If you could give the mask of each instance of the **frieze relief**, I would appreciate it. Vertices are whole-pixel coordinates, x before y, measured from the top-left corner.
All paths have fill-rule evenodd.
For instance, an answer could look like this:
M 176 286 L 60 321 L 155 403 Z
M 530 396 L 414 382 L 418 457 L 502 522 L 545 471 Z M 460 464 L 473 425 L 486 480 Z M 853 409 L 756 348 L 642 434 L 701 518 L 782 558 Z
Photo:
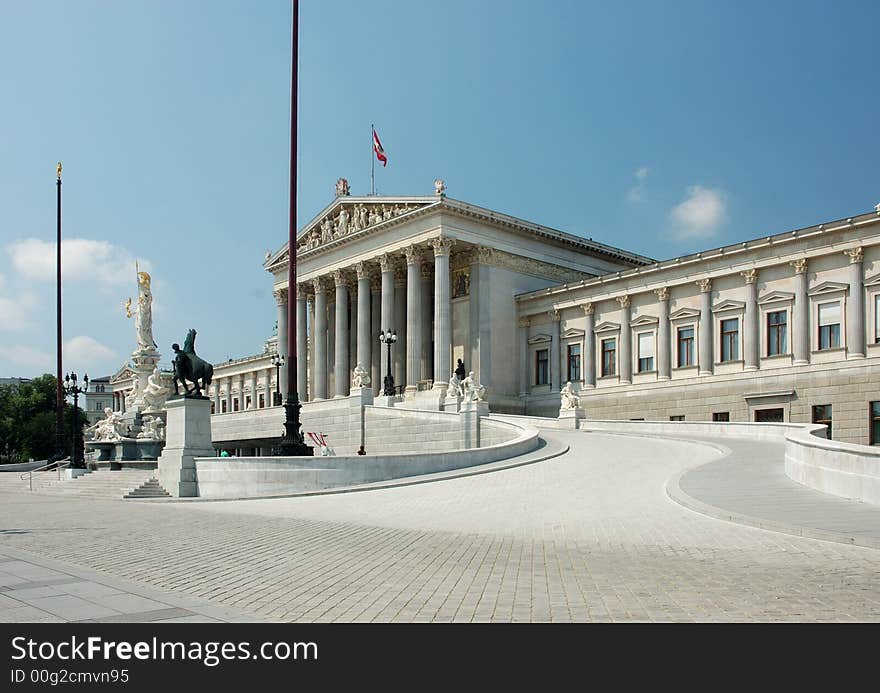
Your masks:
M 401 203 L 395 204 L 381 203 L 370 204 L 360 203 L 340 205 L 332 214 L 325 217 L 314 225 L 298 242 L 298 250 L 303 251 L 311 250 L 361 231 L 370 227 L 411 212 L 424 206 L 420 204 Z

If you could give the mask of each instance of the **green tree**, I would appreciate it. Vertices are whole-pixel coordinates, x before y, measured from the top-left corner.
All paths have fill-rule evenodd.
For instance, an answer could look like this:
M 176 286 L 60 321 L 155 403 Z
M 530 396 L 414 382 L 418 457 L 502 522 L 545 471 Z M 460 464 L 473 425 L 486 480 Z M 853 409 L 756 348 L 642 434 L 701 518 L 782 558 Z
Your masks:
M 33 459 L 47 459 L 56 452 L 55 414 L 56 410 L 56 378 L 50 374 L 45 374 L 29 382 L 0 386 L 0 462 L 18 462 Z M 63 420 L 63 453 L 69 456 L 71 448 L 71 434 L 74 418 L 73 405 L 65 401 Z M 87 418 L 79 407 L 76 413 L 77 427 L 80 434 Z

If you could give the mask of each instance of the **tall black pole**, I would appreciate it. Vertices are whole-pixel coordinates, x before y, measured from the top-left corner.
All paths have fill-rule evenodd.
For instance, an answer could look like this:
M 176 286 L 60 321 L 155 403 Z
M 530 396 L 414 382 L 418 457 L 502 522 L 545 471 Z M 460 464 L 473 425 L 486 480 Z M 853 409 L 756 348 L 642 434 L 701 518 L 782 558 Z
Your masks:
M 57 264 L 57 283 L 56 292 L 57 324 L 57 340 L 56 344 L 57 356 L 56 409 L 56 459 L 63 457 L 64 442 L 63 437 L 63 412 L 65 399 L 62 382 L 62 292 L 61 288 L 62 268 L 62 232 L 61 215 L 62 165 L 59 161 L 56 168 L 57 208 L 56 218 L 57 222 L 56 256 Z
M 292 0 L 292 47 L 290 135 L 290 188 L 289 192 L 288 277 L 288 310 L 287 398 L 285 405 L 285 434 L 278 452 L 283 455 L 313 455 L 313 448 L 305 444 L 301 428 L 300 416 L 301 406 L 297 390 L 297 298 L 297 251 L 296 242 L 297 220 L 296 211 L 297 189 L 297 147 L 298 103 L 297 99 L 298 83 L 298 0 Z

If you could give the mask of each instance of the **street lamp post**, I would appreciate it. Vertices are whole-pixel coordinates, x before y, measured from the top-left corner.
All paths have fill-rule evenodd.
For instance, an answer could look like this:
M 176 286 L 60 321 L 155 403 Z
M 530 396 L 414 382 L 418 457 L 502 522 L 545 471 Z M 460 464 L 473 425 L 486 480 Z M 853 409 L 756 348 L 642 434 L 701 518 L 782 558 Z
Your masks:
M 271 363 L 276 369 L 276 390 L 273 399 L 273 406 L 280 406 L 282 403 L 280 389 L 280 369 L 284 364 L 284 356 L 277 353 L 273 355 Z
M 379 332 L 379 339 L 380 343 L 385 344 L 387 348 L 387 373 L 384 379 L 384 387 L 383 394 L 386 396 L 393 396 L 395 393 L 394 379 L 391 370 L 391 347 L 397 340 L 396 332 L 388 328 L 387 332 Z
M 83 388 L 79 387 L 77 383 L 77 373 L 73 372 L 65 375 L 63 388 L 65 395 L 72 395 L 74 400 L 73 409 L 73 420 L 71 428 L 71 455 L 69 468 L 74 469 L 81 469 L 85 467 L 84 460 L 80 459 L 78 448 L 78 444 L 81 434 L 77 429 L 78 425 L 78 396 L 83 393 L 87 392 L 89 380 L 87 374 L 83 377 Z

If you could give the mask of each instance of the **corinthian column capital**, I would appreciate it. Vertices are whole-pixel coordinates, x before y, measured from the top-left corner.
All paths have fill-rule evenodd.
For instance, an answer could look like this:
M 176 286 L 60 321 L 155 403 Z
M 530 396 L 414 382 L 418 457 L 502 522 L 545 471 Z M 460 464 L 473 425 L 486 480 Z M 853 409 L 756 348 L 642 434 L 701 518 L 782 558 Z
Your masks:
M 288 302 L 288 288 L 284 288 L 273 291 L 273 296 L 275 297 L 276 303 L 279 306 L 286 305 Z
M 700 289 L 701 293 L 707 293 L 711 292 L 712 288 L 712 280 L 707 278 L 708 279 L 702 279 L 695 282 Z
M 435 256 L 449 255 L 454 244 L 454 239 L 439 237 L 431 240 L 431 246 Z
M 793 268 L 797 275 L 804 274 L 807 272 L 808 262 L 806 258 L 802 258 L 800 259 L 794 260 L 789 263 Z
M 854 248 L 843 251 L 850 259 L 850 264 L 855 264 L 863 262 L 864 256 L 863 247 L 859 246 L 859 247 Z
M 669 300 L 669 287 L 662 287 L 654 290 L 654 291 L 659 301 L 664 302 Z
M 752 268 L 748 270 L 741 272 L 746 284 L 749 285 L 756 283 L 758 274 L 757 269 Z

